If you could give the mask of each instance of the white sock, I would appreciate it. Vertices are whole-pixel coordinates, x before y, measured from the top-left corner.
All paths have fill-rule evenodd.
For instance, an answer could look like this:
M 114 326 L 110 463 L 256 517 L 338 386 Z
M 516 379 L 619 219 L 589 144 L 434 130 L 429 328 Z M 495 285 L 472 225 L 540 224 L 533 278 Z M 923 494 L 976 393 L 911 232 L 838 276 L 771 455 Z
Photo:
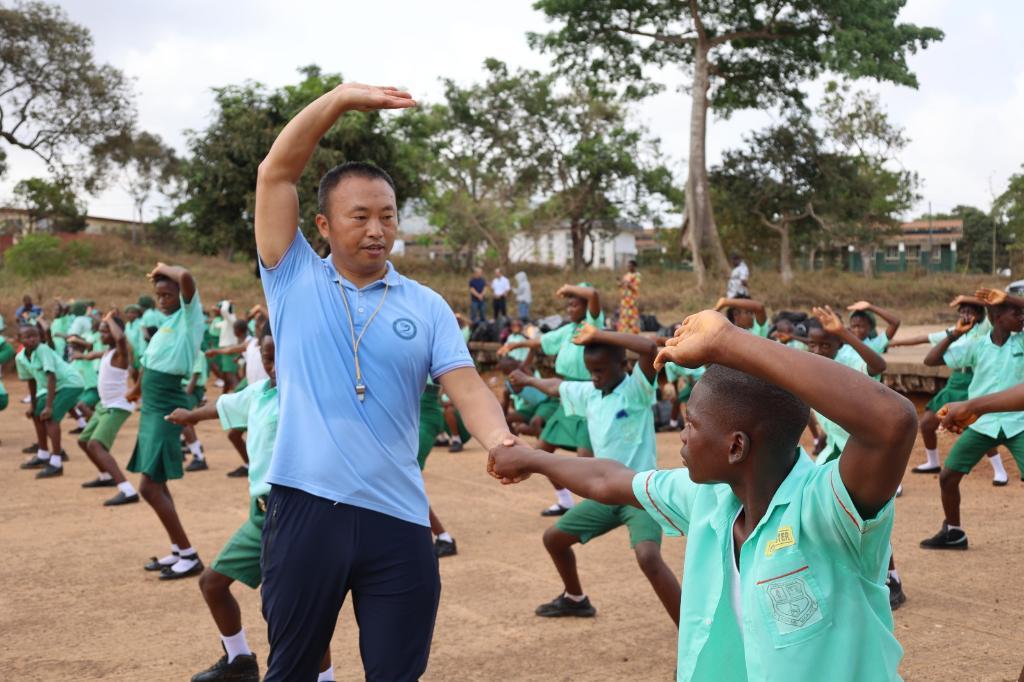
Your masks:
M 50 466 L 57 468 L 62 468 L 62 460 L 60 454 L 52 454 L 49 458 L 49 462 Z
M 131 483 L 127 481 L 118 484 L 117 486 L 120 491 L 126 496 L 130 496 L 138 494 L 137 492 Z
M 955 526 L 947 523 L 947 529 L 950 530 L 956 530 L 963 531 L 963 528 L 959 526 Z
M 77 424 L 78 428 L 85 428 L 87 424 L 87 422 L 83 417 L 79 417 L 77 420 Z
M 453 542 L 452 536 L 447 532 L 441 532 L 437 537 L 437 539 L 442 541 L 449 542 Z
M 109 473 L 105 472 L 100 472 L 98 476 L 98 480 L 105 481 L 110 480 L 113 478 L 112 477 Z
M 901 582 L 900 581 L 899 575 L 897 570 L 893 569 L 888 572 L 888 576 L 897 582 Z
M 583 601 L 586 597 L 586 594 L 578 595 L 572 595 L 567 592 L 563 595 L 570 600 L 578 603 Z
M 183 573 L 193 568 L 199 561 L 197 553 L 192 547 L 180 550 L 177 562 L 171 566 L 171 570 L 176 573 Z
M 940 465 L 938 449 L 936 448 L 925 448 L 925 451 L 927 459 L 926 463 L 928 467 L 933 467 Z
M 450 441 L 453 444 L 461 444 L 462 442 L 461 437 L 457 435 L 453 436 L 451 436 Z
M 200 442 L 197 438 L 197 440 L 189 444 L 188 443 L 188 448 L 191 453 L 198 459 L 203 459 L 203 455 Z
M 159 564 L 166 566 L 170 566 L 176 563 L 179 559 L 179 555 L 180 549 L 176 544 L 171 544 L 171 553 L 157 560 Z
M 318 674 L 317 682 L 334 682 L 335 680 L 333 665 Z
M 670 420 L 669 425 L 672 428 L 678 428 L 680 423 L 676 420 Z
M 987 458 L 993 469 L 994 473 L 994 480 L 1004 481 L 1008 480 L 1008 475 L 1005 468 L 1000 454 L 995 455 Z
M 574 505 L 574 501 L 571 492 L 567 489 L 555 489 L 557 504 L 564 508 L 572 508 Z
M 42 449 L 38 449 L 37 454 L 37 459 L 50 459 L 50 454 L 48 450 Z
M 252 652 L 246 639 L 244 628 L 237 633 L 231 636 L 227 636 L 221 635 L 220 637 L 225 648 L 229 663 L 233 661 L 238 655 L 250 655 Z

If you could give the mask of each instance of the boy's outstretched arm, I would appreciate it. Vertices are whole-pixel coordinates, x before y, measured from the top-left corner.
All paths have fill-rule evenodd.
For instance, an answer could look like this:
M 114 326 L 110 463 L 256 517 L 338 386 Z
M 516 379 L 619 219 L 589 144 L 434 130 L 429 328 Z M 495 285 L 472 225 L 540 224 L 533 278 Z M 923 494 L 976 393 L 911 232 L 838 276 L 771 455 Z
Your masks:
M 756 376 L 789 391 L 838 424 L 851 435 L 838 464 L 842 479 L 861 516 L 872 518 L 894 495 L 903 475 L 916 434 L 916 412 L 911 402 L 868 376 L 813 353 L 802 352 L 736 329 L 721 315 L 712 311 L 704 311 L 688 318 L 667 347 L 659 353 L 657 364 L 672 361 L 687 367 L 716 363 Z
M 266 267 L 274 267 L 285 253 L 294 239 L 298 225 L 299 211 L 297 184 L 320 139 L 343 114 L 349 111 L 367 111 L 408 108 L 416 104 L 409 94 L 390 87 L 376 87 L 355 83 L 343 83 L 309 104 L 284 127 L 259 167 L 257 176 L 255 206 L 255 235 L 259 256 Z
M 881 356 L 865 344 L 843 325 L 842 322 L 828 305 L 823 308 L 817 307 L 812 309 L 813 314 L 817 317 L 826 331 L 840 338 L 843 342 L 852 347 L 865 362 L 869 374 L 873 376 L 882 374 L 887 368 L 887 363 Z
M 599 330 L 588 323 L 580 327 L 573 339 L 577 345 L 585 345 L 601 343 L 618 346 L 637 353 L 641 369 L 649 381 L 653 383 L 658 373 L 654 366 L 654 362 L 658 352 L 658 346 L 654 339 L 638 335 Z
M 641 507 L 633 492 L 633 479 L 636 472 L 613 460 L 597 458 L 567 458 L 531 448 L 523 444 L 509 445 L 510 440 L 494 448 L 489 453 L 487 469 L 490 474 L 504 484 L 518 483 L 534 473 L 542 474 L 568 488 L 580 496 L 610 505 L 627 505 Z
M 544 378 L 535 377 L 519 368 L 509 374 L 509 381 L 515 388 L 520 389 L 523 387 L 532 387 L 551 397 L 559 398 L 559 388 L 564 380 L 558 377 Z
M 210 401 L 202 406 L 193 410 L 189 410 L 182 408 L 177 408 L 170 414 L 164 417 L 165 421 L 184 426 L 193 425 L 201 421 L 210 420 L 219 418 L 216 405 L 216 401 Z
M 941 421 L 941 426 L 947 430 L 956 433 L 960 433 L 984 414 L 1002 412 L 1024 411 L 1024 383 L 1011 388 L 965 401 L 949 403 L 941 408 L 937 415 Z

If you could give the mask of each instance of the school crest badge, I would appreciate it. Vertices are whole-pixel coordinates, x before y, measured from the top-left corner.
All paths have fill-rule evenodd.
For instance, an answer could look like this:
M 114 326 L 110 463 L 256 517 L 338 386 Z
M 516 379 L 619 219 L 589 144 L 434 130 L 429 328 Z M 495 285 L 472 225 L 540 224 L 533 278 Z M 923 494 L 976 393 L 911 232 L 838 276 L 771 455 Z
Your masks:
M 788 626 L 787 630 L 797 629 L 821 618 L 817 602 L 812 595 L 803 577 L 795 576 L 788 579 L 775 582 L 767 587 L 767 593 L 771 600 L 774 618 L 782 625 Z

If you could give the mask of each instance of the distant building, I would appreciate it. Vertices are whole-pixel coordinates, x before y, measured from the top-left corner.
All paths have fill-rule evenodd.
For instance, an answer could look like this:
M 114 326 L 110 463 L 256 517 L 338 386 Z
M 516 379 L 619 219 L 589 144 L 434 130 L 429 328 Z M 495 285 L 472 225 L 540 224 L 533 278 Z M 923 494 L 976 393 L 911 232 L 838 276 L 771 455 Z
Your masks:
M 144 231 L 147 224 L 141 224 L 128 220 L 88 215 L 85 218 L 86 228 L 82 231 L 87 234 L 130 234 L 133 224 L 142 227 Z M 29 211 L 19 208 L 4 206 L 0 208 L 0 234 L 19 235 L 27 231 L 30 226 Z M 43 232 L 49 232 L 49 226 L 44 218 L 36 225 L 36 231 Z
M 529 263 L 562 267 L 571 266 L 573 261 L 571 231 L 567 228 L 555 228 L 532 235 L 516 234 L 511 241 L 509 250 L 510 260 L 514 263 Z M 637 236 L 640 231 L 638 226 L 627 225 L 614 235 L 595 234 L 593 240 L 585 241 L 583 247 L 585 261 L 591 259 L 592 268 L 613 269 L 623 268 L 628 261 L 637 257 Z
M 959 219 L 943 220 L 919 220 L 902 223 L 898 233 L 885 238 L 881 246 L 877 248 L 874 255 L 876 272 L 897 272 L 917 269 L 934 272 L 952 272 L 956 269 L 958 244 L 963 238 L 963 221 Z M 862 257 L 859 252 L 851 247 L 849 254 L 849 269 L 855 271 L 863 271 Z

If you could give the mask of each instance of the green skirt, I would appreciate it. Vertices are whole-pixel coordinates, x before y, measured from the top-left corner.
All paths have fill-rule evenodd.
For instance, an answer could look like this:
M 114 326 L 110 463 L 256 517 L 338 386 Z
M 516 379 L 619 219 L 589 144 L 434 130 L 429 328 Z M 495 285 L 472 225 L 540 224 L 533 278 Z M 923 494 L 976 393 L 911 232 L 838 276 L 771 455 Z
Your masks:
M 581 449 L 592 450 L 586 419 L 583 417 L 566 415 L 563 407 L 559 400 L 557 408 L 547 421 L 540 437 L 542 441 L 561 448 L 574 451 Z
M 182 377 L 144 368 L 142 380 L 142 403 L 136 444 L 128 467 L 129 471 L 147 475 L 152 481 L 159 482 L 181 478 L 183 473 L 180 439 L 182 427 L 166 421 L 164 417 L 178 408 L 188 408 L 190 402 L 181 385 Z
M 952 373 L 943 389 L 936 393 L 926 406 L 927 410 L 936 413 L 945 405 L 952 402 L 960 402 L 968 399 L 968 390 L 974 374 L 969 371 L 957 370 Z

